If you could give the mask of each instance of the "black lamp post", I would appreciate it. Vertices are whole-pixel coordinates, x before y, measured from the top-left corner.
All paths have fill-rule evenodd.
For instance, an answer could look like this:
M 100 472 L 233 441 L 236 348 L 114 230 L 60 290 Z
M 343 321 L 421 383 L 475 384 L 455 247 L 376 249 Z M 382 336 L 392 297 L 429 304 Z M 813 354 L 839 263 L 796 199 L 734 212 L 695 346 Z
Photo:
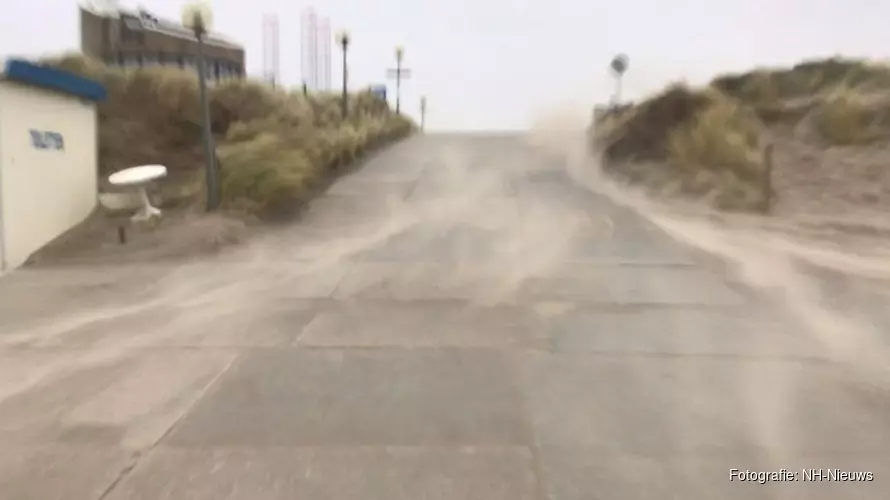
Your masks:
M 396 114 L 400 114 L 400 90 L 401 80 L 404 78 L 410 78 L 411 70 L 403 67 L 402 65 L 404 56 L 404 47 L 398 46 L 395 51 L 396 59 L 396 68 L 391 68 L 387 70 L 387 76 L 391 78 L 394 77 L 396 80 Z
M 342 50 L 342 101 L 341 105 L 342 109 L 342 116 L 345 121 L 348 114 L 348 93 L 347 89 L 348 81 L 347 53 L 350 42 L 350 38 L 349 33 L 345 31 L 341 31 L 338 35 L 337 40 Z
M 218 173 L 216 167 L 213 140 L 211 128 L 210 112 L 207 94 L 206 73 L 206 64 L 204 56 L 204 38 L 211 23 L 212 13 L 208 4 L 196 2 L 186 5 L 183 11 L 182 25 L 192 30 L 197 40 L 197 65 L 199 84 L 205 161 L 207 200 L 207 211 L 213 211 L 219 206 L 219 186 Z

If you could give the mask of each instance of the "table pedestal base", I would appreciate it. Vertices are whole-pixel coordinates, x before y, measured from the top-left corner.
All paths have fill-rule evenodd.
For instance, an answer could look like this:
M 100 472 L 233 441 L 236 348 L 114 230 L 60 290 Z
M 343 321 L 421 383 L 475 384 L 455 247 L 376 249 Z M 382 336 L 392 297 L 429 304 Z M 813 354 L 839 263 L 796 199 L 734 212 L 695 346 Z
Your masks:
M 161 210 L 151 205 L 146 189 L 144 187 L 140 187 L 138 191 L 142 206 L 137 213 L 132 216 L 131 220 L 135 222 L 147 221 L 155 217 L 161 217 Z

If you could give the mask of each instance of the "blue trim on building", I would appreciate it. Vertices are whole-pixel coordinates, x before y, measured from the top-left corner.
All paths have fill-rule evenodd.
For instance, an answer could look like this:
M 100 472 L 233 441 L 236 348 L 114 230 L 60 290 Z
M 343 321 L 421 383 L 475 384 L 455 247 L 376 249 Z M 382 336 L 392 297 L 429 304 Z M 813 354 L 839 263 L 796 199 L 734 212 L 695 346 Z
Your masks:
M 18 59 L 7 60 L 2 76 L 3 78 L 38 87 L 59 92 L 94 101 L 103 101 L 107 96 L 107 92 L 104 86 L 98 82 L 78 76 L 69 72 L 36 64 Z

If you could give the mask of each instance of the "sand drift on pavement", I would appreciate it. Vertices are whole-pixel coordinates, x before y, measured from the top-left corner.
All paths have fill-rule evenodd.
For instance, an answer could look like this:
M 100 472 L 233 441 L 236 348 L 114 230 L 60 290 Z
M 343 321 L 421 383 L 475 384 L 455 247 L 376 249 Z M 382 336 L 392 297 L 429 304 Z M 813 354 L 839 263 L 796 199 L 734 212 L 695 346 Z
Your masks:
M 542 113 L 530 137 L 532 144 L 565 160 L 568 171 L 578 184 L 623 206 L 630 207 L 657 225 L 673 237 L 723 259 L 740 280 L 768 294 L 794 314 L 808 330 L 814 342 L 820 344 L 834 355 L 863 369 L 884 374 L 889 354 L 886 337 L 880 333 L 887 327 L 876 322 L 887 318 L 875 318 L 890 302 L 890 269 L 886 264 L 890 258 L 890 245 L 878 243 L 853 245 L 833 244 L 821 234 L 821 239 L 809 238 L 792 220 L 780 221 L 743 215 L 731 215 L 691 206 L 670 206 L 650 200 L 639 191 L 625 185 L 619 185 L 602 175 L 595 156 L 589 151 L 585 119 L 571 107 Z M 871 290 L 875 300 L 885 306 L 858 315 L 834 306 L 824 290 L 832 286 L 831 281 L 862 281 L 874 285 Z

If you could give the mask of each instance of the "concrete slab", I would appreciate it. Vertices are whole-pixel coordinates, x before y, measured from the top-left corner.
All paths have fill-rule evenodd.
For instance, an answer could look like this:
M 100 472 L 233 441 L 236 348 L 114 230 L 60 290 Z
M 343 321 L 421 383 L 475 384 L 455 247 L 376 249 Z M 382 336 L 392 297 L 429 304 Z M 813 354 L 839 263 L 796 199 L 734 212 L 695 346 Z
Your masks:
M 301 499 L 324 500 L 358 499 L 369 500 L 533 500 L 536 488 L 530 454 L 526 448 L 437 448 L 374 448 L 352 449 L 324 448 L 282 448 L 185 450 L 163 448 L 154 451 L 142 461 L 134 473 L 108 496 L 108 500 L 181 500 L 284 500 Z
M 353 196 L 328 194 L 312 201 L 308 210 L 301 220 L 302 225 L 309 228 L 317 227 L 321 228 L 348 227 L 384 220 L 396 211 L 405 209 L 405 201 L 400 193 L 383 193 L 364 196 Z
M 651 238 L 633 238 L 620 235 L 620 230 L 610 221 L 602 221 L 600 234 L 589 237 L 581 235 L 573 241 L 572 247 L 565 257 L 566 262 L 587 263 L 594 264 L 668 266 L 672 267 L 681 266 L 691 267 L 701 264 L 696 252 L 680 243 L 667 240 Z
M 295 350 L 290 352 L 249 352 L 220 382 L 212 392 L 173 431 L 165 441 L 168 445 L 186 447 L 204 446 L 341 445 L 387 445 L 402 446 L 437 445 L 511 445 L 527 443 L 527 427 L 511 361 L 506 354 L 492 351 L 437 350 L 311 351 Z
M 828 353 L 802 331 L 801 326 L 789 318 L 782 319 L 768 310 L 755 313 L 746 308 L 670 308 L 627 308 L 621 311 L 577 308 L 554 319 L 551 325 L 553 332 L 553 347 L 556 351 L 625 354 L 706 355 L 747 356 L 798 358 L 825 358 Z
M 216 378 L 231 365 L 236 354 L 220 350 L 208 351 L 156 351 L 126 354 L 115 349 L 97 350 L 66 365 L 48 367 L 42 378 L 0 402 L 0 441 L 8 445 L 85 444 L 143 449 L 155 443 L 195 402 Z
M 486 347 L 528 349 L 538 349 L 550 347 L 544 321 L 534 312 L 525 307 L 498 306 L 488 307 L 453 301 L 410 302 L 376 301 L 344 301 L 335 304 L 319 315 L 307 326 L 297 345 L 329 347 L 375 347 L 390 346 L 413 347 Z
M 342 279 L 345 271 L 339 264 L 339 255 L 333 254 L 329 261 L 316 261 L 311 265 L 304 265 L 300 262 L 281 262 L 276 266 L 269 266 L 270 272 L 277 272 L 278 276 L 269 279 L 267 290 L 275 290 L 278 298 L 294 301 L 326 299 L 331 297 Z M 262 280 L 254 279 L 254 283 L 262 286 Z M 262 294 L 262 289 L 257 292 Z
M 134 462 L 133 457 L 125 451 L 111 447 L 49 446 L 20 448 L 5 443 L 0 449 L 0 498 L 11 500 L 96 500 L 114 483 L 121 471 Z
M 479 228 L 460 227 L 456 228 L 442 227 L 423 228 L 412 228 L 406 232 L 398 234 L 377 246 L 372 247 L 356 256 L 358 260 L 386 262 L 391 261 L 436 262 L 485 262 L 507 253 L 509 247 L 504 234 Z
M 387 152 L 385 156 L 380 156 L 370 159 L 364 167 L 352 173 L 337 182 L 343 182 L 358 181 L 380 183 L 395 183 L 415 181 L 428 166 L 431 162 L 425 158 L 418 158 L 408 149 L 402 149 L 399 151 L 395 150 Z
M 152 285 L 172 274 L 176 266 L 168 265 L 147 265 L 143 266 L 118 266 L 99 272 L 88 266 L 73 266 L 69 268 L 21 269 L 0 278 L 0 342 L 7 341 L 9 335 L 17 336 L 22 332 L 43 327 L 61 316 L 82 314 L 85 310 L 108 308 L 109 303 L 121 308 L 122 297 L 126 298 L 127 305 L 136 304 L 150 297 Z M 136 289 L 132 283 L 146 283 Z
M 545 448 L 538 455 L 550 500 L 638 499 L 661 498 L 747 500 L 754 498 L 768 500 L 832 500 L 842 498 L 879 500 L 886 497 L 887 479 L 890 475 L 890 455 L 850 455 L 772 452 L 761 454 L 712 454 L 692 456 L 679 454 L 661 455 L 642 455 L 610 453 L 580 448 L 559 449 Z M 850 481 L 827 481 L 828 469 L 850 472 L 871 472 L 874 480 Z M 788 479 L 784 481 L 758 482 L 757 477 L 743 482 L 738 477 L 748 471 L 759 473 L 777 473 L 774 477 Z M 823 481 L 809 469 L 823 470 Z
M 33 348 L 112 348 L 121 344 L 122 340 L 130 347 L 270 347 L 291 345 L 321 306 L 317 301 L 302 299 L 270 299 L 245 297 L 238 301 L 223 300 L 200 304 L 168 304 L 131 311 L 108 308 L 96 311 L 104 313 L 91 318 L 84 313 L 71 317 L 67 326 L 60 317 L 53 330 L 30 332 L 30 339 L 22 345 Z M 297 288 L 295 296 L 307 295 Z M 259 307 L 263 313 L 256 313 Z
M 339 180 L 328 189 L 327 194 L 341 196 L 345 195 L 350 196 L 362 196 L 382 194 L 405 199 L 415 183 L 413 179 L 405 180 L 398 177 L 394 178 L 390 177 L 377 178 L 368 175 L 362 176 L 357 174 L 351 176 L 345 177 Z
M 408 301 L 417 300 L 455 300 L 478 301 L 484 303 L 511 303 L 515 285 L 512 276 L 499 273 L 490 269 L 485 262 L 449 263 L 417 263 L 413 262 L 383 263 L 363 263 L 359 262 L 352 265 L 345 273 L 333 296 L 337 299 L 357 299 L 368 300 L 372 299 Z
M 448 238 L 449 229 L 435 226 L 431 227 L 426 226 L 420 227 L 413 226 L 390 235 L 378 242 L 371 242 L 354 257 L 358 260 L 381 261 L 440 260 L 443 254 L 447 256 L 448 247 L 450 242 Z
M 286 300 L 270 301 L 264 305 L 262 314 L 257 314 L 255 306 L 247 301 L 241 305 L 231 304 L 224 309 L 207 308 L 203 310 L 183 309 L 169 319 L 169 323 L 164 334 L 147 345 L 174 347 L 225 347 L 230 348 L 251 347 L 284 347 L 292 344 L 299 336 L 304 328 L 323 306 L 313 300 Z
M 580 264 L 553 270 L 543 275 L 527 278 L 519 295 L 527 299 L 560 298 L 592 303 L 674 305 L 739 305 L 744 303 L 744 297 L 733 289 L 718 275 L 701 268 L 663 267 L 623 267 L 589 266 Z
M 498 172 L 492 171 L 486 172 L 474 171 L 427 170 L 419 179 L 410 193 L 409 198 L 414 200 L 432 198 L 447 197 L 478 196 L 482 198 L 497 198 L 515 195 L 515 189 L 511 181 Z M 465 187 L 467 191 L 463 192 L 458 187 Z
M 523 377 L 537 442 L 546 446 L 587 446 L 606 452 L 650 454 L 738 452 L 780 449 L 799 452 L 886 453 L 890 446 L 890 402 L 879 389 L 870 390 L 832 365 L 794 361 L 736 360 L 723 357 L 626 357 L 529 353 L 525 357 Z

